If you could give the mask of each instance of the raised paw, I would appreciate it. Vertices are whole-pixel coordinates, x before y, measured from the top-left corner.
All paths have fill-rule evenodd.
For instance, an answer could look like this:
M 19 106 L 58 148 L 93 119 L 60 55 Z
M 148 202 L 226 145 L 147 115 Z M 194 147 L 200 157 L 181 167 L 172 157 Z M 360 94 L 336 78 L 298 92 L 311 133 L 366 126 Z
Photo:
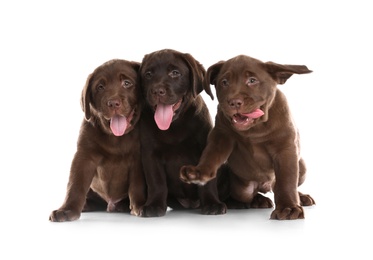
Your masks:
M 199 185 L 205 185 L 205 184 L 216 176 L 216 173 L 213 172 L 206 174 L 204 170 L 203 170 L 199 167 L 188 165 L 190 166 L 182 166 L 180 170 L 180 178 L 182 181 L 190 184 L 191 183 Z
M 300 219 L 304 219 L 304 212 L 302 207 L 300 206 L 292 206 L 294 207 L 276 208 L 271 214 L 270 219 L 285 220 L 291 220 Z
M 182 166 L 180 170 L 180 178 L 183 182 L 188 183 L 192 183 L 202 185 L 206 184 L 205 183 L 201 183 L 200 178 L 200 171 L 194 166 Z
M 49 219 L 50 221 L 54 222 L 58 222 L 73 221 L 79 219 L 81 214 L 80 212 L 72 210 L 55 210 L 50 214 Z

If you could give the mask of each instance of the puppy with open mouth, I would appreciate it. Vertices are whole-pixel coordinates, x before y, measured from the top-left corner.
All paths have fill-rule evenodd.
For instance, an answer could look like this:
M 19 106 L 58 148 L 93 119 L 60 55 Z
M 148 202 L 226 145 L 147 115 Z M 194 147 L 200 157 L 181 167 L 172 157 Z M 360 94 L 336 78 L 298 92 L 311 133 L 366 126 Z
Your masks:
M 147 201 L 142 210 L 141 215 L 148 217 L 164 216 L 168 206 L 174 209 L 189 208 L 200 208 L 203 214 L 224 214 L 227 206 L 219 200 L 215 180 L 202 187 L 195 185 L 186 184 L 179 179 L 179 170 L 183 164 L 197 163 L 206 143 L 207 136 L 212 127 L 212 121 L 208 109 L 199 93 L 203 91 L 203 81 L 205 74 L 205 70 L 202 65 L 189 54 L 168 49 L 153 52 L 144 56 L 140 70 L 142 93 L 146 103 L 140 120 L 141 134 L 141 149 L 143 167 L 148 190 Z M 208 94 L 213 98 L 210 90 Z
M 141 63 L 115 59 L 107 62 L 98 67 L 88 77 L 82 92 L 81 103 L 85 117 L 81 126 L 76 152 L 71 165 L 70 175 L 65 200 L 62 206 L 51 213 L 49 219 L 54 222 L 72 221 L 79 219 L 82 211 L 88 211 L 105 210 L 109 212 L 129 212 L 134 215 L 139 215 L 146 198 L 146 187 L 141 165 L 139 131 L 138 122 L 140 117 L 142 106 L 137 74 Z
M 183 166 L 180 172 L 180 178 L 187 183 L 192 183 L 203 185 L 214 179 L 220 166 L 226 163 L 230 167 L 228 189 L 220 189 L 220 195 L 229 207 L 248 208 L 268 208 L 273 206 L 272 200 L 260 194 L 274 190 L 275 208 L 271 215 L 271 219 L 295 219 L 304 218 L 304 212 L 302 207 L 316 204 L 311 196 L 300 193 L 297 189 L 305 180 L 306 166 L 300 155 L 299 135 L 294 123 L 284 94 L 277 88 L 277 84 L 283 84 L 294 74 L 302 74 L 311 72 L 306 66 L 298 65 L 283 65 L 271 62 L 263 62 L 245 55 L 240 55 L 227 61 L 221 61 L 208 68 L 206 78 L 206 89 L 212 84 L 216 89 L 216 93 L 219 103 L 214 128 L 209 136 L 207 145 L 197 166 L 189 165 Z

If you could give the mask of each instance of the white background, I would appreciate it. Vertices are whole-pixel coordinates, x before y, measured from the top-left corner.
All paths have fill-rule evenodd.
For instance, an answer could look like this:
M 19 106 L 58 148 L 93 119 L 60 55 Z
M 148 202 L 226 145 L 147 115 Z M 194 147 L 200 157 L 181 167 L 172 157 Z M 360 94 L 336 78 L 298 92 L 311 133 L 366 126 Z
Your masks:
M 372 11 L 370 1 L 201 1 L 2 1 L 0 5 L 0 94 L 1 121 L 0 148 L 1 152 L 0 225 L 0 259 L 38 258 L 67 259 L 105 259 L 143 259 L 151 257 L 158 259 L 231 259 L 238 257 L 242 259 L 314 259 L 318 257 L 325 259 L 372 259 L 371 238 L 373 229 L 371 184 L 372 168 L 372 62 Z M 79 221 L 68 223 L 49 223 L 48 218 L 51 211 L 58 208 L 63 202 L 70 167 L 83 114 L 80 107 L 80 94 L 87 76 L 99 65 L 112 58 L 140 61 L 145 54 L 164 48 L 170 48 L 191 54 L 207 68 L 219 60 L 225 60 L 240 54 L 245 54 L 261 60 L 289 64 L 306 65 L 315 72 L 305 75 L 294 75 L 281 89 L 287 96 L 301 135 L 302 152 L 308 166 L 308 178 L 299 191 L 310 194 L 316 199 L 317 206 L 305 208 L 306 220 L 286 221 L 268 220 L 272 209 L 231 211 L 222 216 L 203 216 L 194 211 L 180 212 L 169 211 L 165 217 L 145 219 L 122 214 L 96 213 L 83 213 Z M 203 94 L 214 118 L 217 103 Z

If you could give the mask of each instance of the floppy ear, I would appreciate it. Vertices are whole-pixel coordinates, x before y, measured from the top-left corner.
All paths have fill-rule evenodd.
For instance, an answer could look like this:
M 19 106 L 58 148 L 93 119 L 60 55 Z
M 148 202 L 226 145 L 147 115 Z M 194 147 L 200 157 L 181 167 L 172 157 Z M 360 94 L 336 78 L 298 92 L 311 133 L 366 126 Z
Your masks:
M 89 75 L 86 81 L 86 83 L 82 91 L 81 98 L 81 105 L 82 109 L 85 114 L 85 119 L 88 121 L 91 117 L 90 107 L 91 97 L 91 81 L 93 74 L 93 73 Z
M 301 65 L 283 65 L 272 62 L 267 62 L 265 63 L 264 64 L 265 68 L 267 71 L 278 84 L 283 84 L 294 74 L 301 74 L 309 73 L 313 72 L 306 67 L 307 66 Z
M 219 61 L 219 62 L 209 67 L 206 74 L 205 81 L 205 88 L 209 88 L 210 90 L 210 85 L 215 85 L 216 87 L 216 83 L 217 77 L 222 67 L 225 62 L 226 61 Z
M 217 79 L 217 77 L 221 69 L 225 62 L 226 61 L 220 61 L 210 66 L 207 71 L 204 82 L 204 88 L 207 89 L 211 92 L 210 87 L 210 85 L 214 85 L 216 89 Z
M 191 81 L 193 85 L 192 92 L 193 90 L 193 96 L 195 97 L 204 90 L 205 90 L 207 94 L 212 98 L 210 99 L 214 99 L 213 95 L 210 88 L 205 88 L 204 84 L 203 83 L 206 72 L 203 66 L 188 53 L 184 53 L 182 56 L 183 58 L 186 62 L 189 68 L 191 73 L 190 72 Z

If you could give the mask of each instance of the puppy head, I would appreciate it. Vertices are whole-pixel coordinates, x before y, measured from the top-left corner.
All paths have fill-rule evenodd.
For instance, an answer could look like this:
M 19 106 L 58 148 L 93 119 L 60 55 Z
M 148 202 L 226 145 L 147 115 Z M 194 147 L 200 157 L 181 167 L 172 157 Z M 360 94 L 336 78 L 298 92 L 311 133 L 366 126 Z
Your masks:
M 81 105 L 87 121 L 91 121 L 95 124 L 100 124 L 102 128 L 106 133 L 120 136 L 132 130 L 139 117 L 141 108 L 139 99 L 140 93 L 137 74 L 141 63 L 115 59 L 107 62 L 95 69 L 93 73 L 88 76 L 87 80 L 82 92 L 81 101 Z
M 202 65 L 189 54 L 167 49 L 165 49 L 145 55 L 142 61 L 140 72 L 140 77 L 143 95 L 149 105 L 153 108 L 155 113 L 154 118 L 160 130 L 167 130 L 173 121 L 177 119 L 189 105 L 204 88 L 203 82 L 205 74 L 205 70 Z M 213 96 L 209 87 L 205 90 L 213 100 Z
M 221 61 L 208 68 L 205 80 L 206 85 L 214 85 L 216 89 L 216 93 L 219 103 L 219 107 L 226 117 L 230 120 L 233 127 L 239 131 L 248 129 L 260 122 L 264 122 L 268 120 L 268 111 L 275 97 L 277 84 L 283 84 L 294 74 L 302 74 L 312 72 L 306 66 L 300 65 L 283 65 L 271 62 L 265 63 L 256 59 L 247 56 L 241 55 L 233 58 L 227 61 Z

